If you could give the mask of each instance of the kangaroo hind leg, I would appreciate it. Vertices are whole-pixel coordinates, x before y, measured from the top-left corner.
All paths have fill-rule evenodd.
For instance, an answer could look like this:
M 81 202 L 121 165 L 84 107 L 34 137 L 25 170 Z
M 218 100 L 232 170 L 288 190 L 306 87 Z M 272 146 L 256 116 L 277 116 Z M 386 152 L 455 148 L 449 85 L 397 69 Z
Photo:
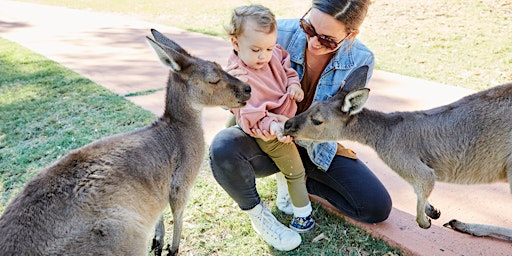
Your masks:
M 454 219 L 443 225 L 443 226 L 451 228 L 459 232 L 470 234 L 470 235 L 483 237 L 485 236 L 498 238 L 510 241 L 512 241 L 512 229 L 503 227 L 471 223 L 466 223 Z

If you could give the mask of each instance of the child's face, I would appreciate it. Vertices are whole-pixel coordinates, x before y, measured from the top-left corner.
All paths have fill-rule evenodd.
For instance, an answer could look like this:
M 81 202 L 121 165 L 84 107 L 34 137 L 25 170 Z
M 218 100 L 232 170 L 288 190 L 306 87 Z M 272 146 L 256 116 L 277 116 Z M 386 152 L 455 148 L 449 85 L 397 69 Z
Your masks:
M 249 67 L 255 69 L 259 69 L 267 65 L 271 58 L 273 49 L 276 44 L 277 36 L 277 29 L 270 33 L 267 33 L 257 30 L 256 24 L 252 21 L 248 21 L 243 33 L 237 37 L 231 37 L 232 44 L 240 59 Z

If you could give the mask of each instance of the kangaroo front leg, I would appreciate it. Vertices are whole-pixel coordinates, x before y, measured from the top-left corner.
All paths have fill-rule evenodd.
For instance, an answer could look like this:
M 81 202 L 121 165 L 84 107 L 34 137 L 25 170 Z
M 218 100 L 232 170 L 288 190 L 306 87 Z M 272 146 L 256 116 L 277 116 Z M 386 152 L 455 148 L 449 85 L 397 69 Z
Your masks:
M 510 189 L 511 194 L 512 192 L 512 154 L 510 154 L 506 162 L 506 168 L 507 178 L 509 183 Z
M 417 192 L 417 206 L 416 213 L 417 211 L 416 222 L 418 223 L 420 227 L 426 229 L 430 228 L 431 224 L 430 220 L 425 213 L 425 212 L 427 201 L 425 197 Z
M 183 218 L 183 214 L 184 210 L 185 209 L 181 208 L 179 209 L 173 210 L 173 219 L 174 221 L 173 234 L 171 247 L 168 255 L 178 255 L 179 247 L 181 237 L 183 222 L 182 224 Z
M 415 191 L 417 195 L 417 213 L 416 220 L 420 227 L 427 229 L 431 227 L 431 222 L 427 215 L 435 219 L 440 217 L 440 212 L 433 207 L 428 201 L 427 199 L 433 189 L 435 182 L 435 175 L 431 172 L 424 172 L 424 175 L 418 176 L 413 182 L 413 186 Z
M 174 224 L 173 227 L 173 234 L 171 247 L 168 255 L 177 255 L 178 253 L 181 236 L 183 223 L 183 216 L 186 205 L 191 189 L 192 188 L 181 187 L 178 189 L 171 189 L 171 193 L 169 197 L 170 206 L 172 211 Z
M 153 239 L 152 244 L 151 250 L 154 251 L 154 255 L 156 256 L 160 256 L 162 253 L 165 235 L 165 228 L 163 218 L 163 216 L 161 216 L 159 221 L 155 229 L 155 234 Z

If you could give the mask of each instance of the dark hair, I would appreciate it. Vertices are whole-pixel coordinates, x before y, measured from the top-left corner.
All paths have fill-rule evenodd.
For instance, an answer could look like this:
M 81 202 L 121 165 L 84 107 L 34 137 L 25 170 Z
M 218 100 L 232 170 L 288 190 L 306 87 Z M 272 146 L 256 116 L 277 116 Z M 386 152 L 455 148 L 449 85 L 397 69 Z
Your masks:
M 266 7 L 259 5 L 249 5 L 247 6 L 241 6 L 234 9 L 232 13 L 231 21 L 225 28 L 228 34 L 232 36 L 238 36 L 242 34 L 244 29 L 244 26 L 249 19 L 255 21 L 259 28 L 258 30 L 266 33 L 271 33 L 275 30 L 277 26 L 274 14 Z
M 312 0 L 312 7 L 317 9 L 324 13 L 328 14 L 344 24 L 346 27 L 349 33 L 355 30 L 358 30 L 362 23 L 367 13 L 371 0 Z

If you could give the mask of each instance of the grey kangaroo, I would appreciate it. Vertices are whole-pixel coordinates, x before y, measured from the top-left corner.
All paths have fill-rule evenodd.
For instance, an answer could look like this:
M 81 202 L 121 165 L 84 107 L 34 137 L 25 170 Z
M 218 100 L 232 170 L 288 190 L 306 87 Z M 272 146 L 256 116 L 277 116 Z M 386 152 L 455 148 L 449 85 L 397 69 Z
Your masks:
M 450 104 L 423 111 L 384 113 L 363 107 L 369 95 L 369 89 L 364 88 L 367 76 L 368 67 L 364 66 L 354 71 L 347 79 L 344 87 L 352 89 L 341 90 L 334 96 L 326 101 L 313 104 L 308 110 L 288 120 L 284 127 L 284 135 L 289 135 L 299 140 L 312 140 L 325 141 L 348 140 L 356 141 L 372 147 L 386 164 L 410 184 L 417 195 L 417 213 L 416 220 L 420 227 L 429 228 L 431 223 L 429 218 L 439 219 L 440 213 L 426 200 L 432 191 L 436 180 L 446 182 L 466 184 L 488 183 L 508 180 L 512 191 L 512 83 L 502 85 L 470 95 Z M 491 236 L 512 240 L 512 229 L 485 225 L 463 223 L 455 219 L 444 225 L 459 231 L 479 236 Z
M 177 254 L 182 228 L 182 219 L 187 200 L 203 161 L 204 143 L 201 122 L 201 111 L 204 106 L 225 106 L 231 108 L 243 107 L 250 96 L 250 87 L 222 70 L 220 65 L 191 56 L 177 44 L 153 29 L 154 40 L 146 36 L 149 45 L 153 48 L 161 62 L 170 69 L 167 84 L 167 90 L 164 114 L 153 123 L 137 130 L 104 138 L 74 150 L 37 174 L 9 204 L 0 218 L 0 254 L 5 255 L 148 255 L 150 238 L 166 204 L 170 204 L 174 220 L 174 228 L 171 254 Z

